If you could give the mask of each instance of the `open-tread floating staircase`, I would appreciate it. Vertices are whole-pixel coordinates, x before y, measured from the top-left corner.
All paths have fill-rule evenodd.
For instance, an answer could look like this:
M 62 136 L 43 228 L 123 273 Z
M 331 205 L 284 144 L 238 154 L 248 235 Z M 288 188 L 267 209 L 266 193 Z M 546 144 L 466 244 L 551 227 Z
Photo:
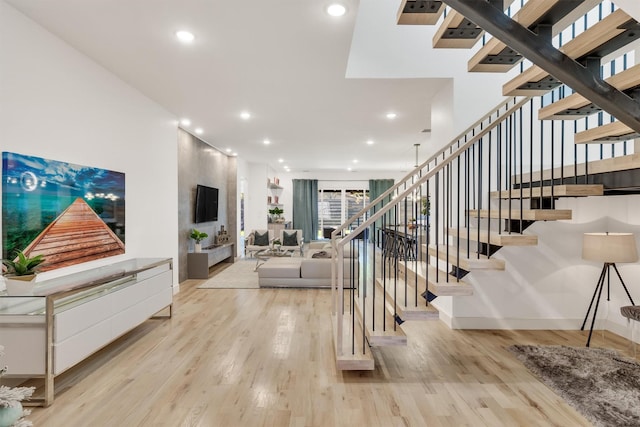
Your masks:
M 540 61 L 536 53 L 531 61 L 536 63 L 503 85 L 503 93 L 511 96 L 391 187 L 332 233 L 332 244 L 338 249 L 355 244 L 354 238 L 368 231 L 369 238 L 357 241 L 362 249 L 358 264 L 350 267 L 360 269 L 359 280 L 351 290 L 343 287 L 344 264 L 339 260 L 332 289 L 334 297 L 334 327 L 337 368 L 343 370 L 375 370 L 374 346 L 406 346 L 412 340 L 401 328 L 405 321 L 436 321 L 442 317 L 437 307 L 440 298 L 465 298 L 476 294 L 466 277 L 477 271 L 499 275 L 510 266 L 505 260 L 493 255 L 503 247 L 524 248 L 538 245 L 540 237 L 526 229 L 535 222 L 572 220 L 572 210 L 554 208 L 559 198 L 598 197 L 608 194 L 606 186 L 594 180 L 594 175 L 640 167 L 640 154 L 626 153 L 634 148 L 625 142 L 640 135 L 640 113 L 635 120 L 637 105 L 624 102 L 633 111 L 621 111 L 621 107 L 606 103 L 609 114 L 625 113 L 608 123 L 600 117 L 597 126 L 591 128 L 584 117 L 603 111 L 591 101 L 594 92 L 611 91 L 613 100 L 624 92 L 634 96 L 640 91 L 640 65 L 614 71 L 603 87 L 594 89 L 591 82 L 578 82 L 581 93 L 567 93 L 555 74 L 558 64 L 549 64 L 559 58 L 577 62 L 590 70 L 600 70 L 604 57 L 623 50 L 640 37 L 640 25 L 624 11 L 616 8 L 603 14 L 601 5 L 600 19 L 560 46 L 557 57 Z M 485 23 L 494 18 L 488 27 L 498 31 L 500 38 L 488 38 L 469 61 L 469 71 L 505 72 L 522 60 L 523 56 L 509 46 L 504 26 L 514 25 L 514 39 L 520 34 L 518 27 L 525 27 L 539 35 L 535 43 L 564 31 L 561 25 L 574 25 L 566 18 L 598 3 L 593 0 L 527 0 L 512 19 L 497 17 L 495 9 L 503 6 L 508 12 L 509 0 L 471 9 L 474 0 L 425 1 L 404 0 L 398 13 L 398 25 L 431 25 L 441 22 L 432 42 L 435 48 L 471 48 L 479 41 L 484 31 L 461 13 L 449 8 L 442 19 L 445 3 L 455 5 Z M 599 159 L 589 158 L 589 145 L 600 141 L 613 142 L 610 158 L 604 158 L 602 147 Z M 580 126 L 557 126 L 555 120 L 575 120 L 585 120 L 585 129 Z M 534 39 L 527 36 L 517 40 L 519 46 Z M 586 75 L 581 70 L 578 81 Z

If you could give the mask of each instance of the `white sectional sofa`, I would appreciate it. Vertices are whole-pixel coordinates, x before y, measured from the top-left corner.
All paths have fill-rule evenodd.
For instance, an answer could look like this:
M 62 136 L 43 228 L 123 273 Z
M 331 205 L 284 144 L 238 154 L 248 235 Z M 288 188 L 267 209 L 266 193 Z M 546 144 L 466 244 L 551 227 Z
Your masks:
M 313 248 L 307 250 L 304 257 L 280 258 L 271 258 L 258 268 L 259 282 L 260 287 L 289 287 L 312 288 L 331 288 L 331 258 L 313 258 L 314 254 L 323 250 L 330 254 L 330 248 Z M 351 286 L 352 269 L 355 281 L 359 278 L 358 251 L 354 251 L 353 257 L 350 251 L 345 250 L 344 269 L 344 287 Z M 354 268 L 351 262 L 354 257 Z

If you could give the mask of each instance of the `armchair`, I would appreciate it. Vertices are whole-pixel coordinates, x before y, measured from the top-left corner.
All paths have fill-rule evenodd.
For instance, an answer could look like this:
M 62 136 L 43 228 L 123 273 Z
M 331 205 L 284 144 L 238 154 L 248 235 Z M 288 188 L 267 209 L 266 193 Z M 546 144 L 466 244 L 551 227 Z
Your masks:
M 304 245 L 302 230 L 299 229 L 295 230 L 288 229 L 280 230 L 279 239 L 281 243 L 281 250 L 298 251 L 300 255 L 302 255 L 303 249 L 303 243 Z
M 248 256 L 253 257 L 256 252 L 269 248 L 274 239 L 274 235 L 273 230 L 252 230 L 245 240 L 245 256 L 250 255 Z M 266 242 L 264 240 L 256 242 L 256 233 L 263 237 L 266 232 L 268 238 Z

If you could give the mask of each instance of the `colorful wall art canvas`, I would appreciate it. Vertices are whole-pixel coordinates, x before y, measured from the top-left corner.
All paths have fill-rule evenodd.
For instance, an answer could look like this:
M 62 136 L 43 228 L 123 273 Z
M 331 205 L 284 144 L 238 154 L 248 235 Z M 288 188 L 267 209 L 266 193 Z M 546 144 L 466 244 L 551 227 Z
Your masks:
M 46 259 L 41 271 L 51 270 L 97 259 L 125 254 L 125 173 L 118 172 L 7 152 L 2 152 L 2 256 L 6 259 L 14 259 L 18 250 L 32 256 L 43 254 Z

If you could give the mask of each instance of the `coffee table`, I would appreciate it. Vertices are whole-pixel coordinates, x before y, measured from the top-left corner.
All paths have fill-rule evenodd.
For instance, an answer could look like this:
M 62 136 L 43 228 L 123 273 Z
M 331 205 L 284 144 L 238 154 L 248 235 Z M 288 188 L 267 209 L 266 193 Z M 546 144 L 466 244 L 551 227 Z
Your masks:
M 269 259 L 275 257 L 292 257 L 294 250 L 286 250 L 274 249 L 270 248 L 268 249 L 264 249 L 259 251 L 255 253 L 256 265 L 254 271 L 257 271 L 259 267 L 263 264 Z

